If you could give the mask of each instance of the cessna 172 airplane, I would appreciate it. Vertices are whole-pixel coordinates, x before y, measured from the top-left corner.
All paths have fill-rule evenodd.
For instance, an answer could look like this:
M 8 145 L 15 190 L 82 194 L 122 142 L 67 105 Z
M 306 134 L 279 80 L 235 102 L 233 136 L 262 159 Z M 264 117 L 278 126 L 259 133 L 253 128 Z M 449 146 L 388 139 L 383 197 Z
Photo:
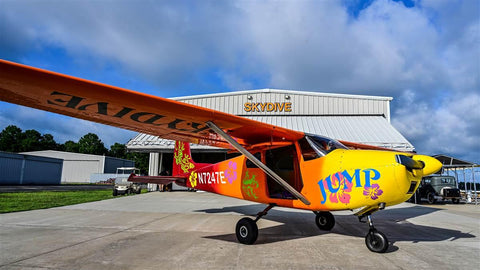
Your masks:
M 386 251 L 389 244 L 386 236 L 374 227 L 371 214 L 388 206 L 401 203 L 410 198 L 419 185 L 422 176 L 434 173 L 441 168 L 441 163 L 432 157 L 410 153 L 392 151 L 382 148 L 337 140 L 280 127 L 217 111 L 52 72 L 11 62 L 0 60 L 0 100 L 149 134 L 176 141 L 172 176 L 131 176 L 130 181 L 166 184 L 173 181 L 187 187 L 260 203 L 268 205 L 264 211 L 257 214 L 256 219 L 243 218 L 236 224 L 236 234 L 238 241 L 244 244 L 254 244 L 258 235 L 257 221 L 274 207 L 286 207 L 313 211 L 316 217 L 316 224 L 320 230 L 331 230 L 336 222 L 330 211 L 343 210 L 353 210 L 360 221 L 366 219 L 369 229 L 364 240 L 369 250 L 381 253 Z M 201 144 L 226 148 L 239 153 L 236 157 L 214 164 L 195 163 L 191 156 L 189 143 Z

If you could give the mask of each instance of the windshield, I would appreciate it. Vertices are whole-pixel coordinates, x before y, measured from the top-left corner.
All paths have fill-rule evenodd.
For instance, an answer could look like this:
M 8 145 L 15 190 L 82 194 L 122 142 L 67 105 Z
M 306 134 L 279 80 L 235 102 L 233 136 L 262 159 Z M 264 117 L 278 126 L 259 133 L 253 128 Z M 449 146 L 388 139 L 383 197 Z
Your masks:
M 435 178 L 433 184 L 438 185 L 448 186 L 452 186 L 456 185 L 455 178 L 451 177 L 445 177 L 443 178 Z
M 321 157 L 326 155 L 332 151 L 336 149 L 346 149 L 348 148 L 339 142 L 333 139 L 316 135 L 308 135 L 304 138 L 309 142 L 310 146 L 314 149 L 317 155 Z

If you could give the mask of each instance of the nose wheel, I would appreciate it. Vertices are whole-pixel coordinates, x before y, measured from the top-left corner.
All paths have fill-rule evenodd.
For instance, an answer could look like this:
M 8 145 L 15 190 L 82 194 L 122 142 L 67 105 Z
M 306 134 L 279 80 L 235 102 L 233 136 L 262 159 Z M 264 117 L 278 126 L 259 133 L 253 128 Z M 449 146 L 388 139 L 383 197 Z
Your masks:
M 374 229 L 369 231 L 365 238 L 365 242 L 368 249 L 373 252 L 380 253 L 384 253 L 388 248 L 388 240 L 386 236 L 382 233 Z
M 389 245 L 387 237 L 381 232 L 376 230 L 373 224 L 370 213 L 364 217 L 368 218 L 367 219 L 367 222 L 370 228 L 369 232 L 368 233 L 365 238 L 365 242 L 368 249 L 373 252 L 379 253 L 383 253 L 387 251 Z M 359 218 L 361 222 L 361 217 L 359 217 Z

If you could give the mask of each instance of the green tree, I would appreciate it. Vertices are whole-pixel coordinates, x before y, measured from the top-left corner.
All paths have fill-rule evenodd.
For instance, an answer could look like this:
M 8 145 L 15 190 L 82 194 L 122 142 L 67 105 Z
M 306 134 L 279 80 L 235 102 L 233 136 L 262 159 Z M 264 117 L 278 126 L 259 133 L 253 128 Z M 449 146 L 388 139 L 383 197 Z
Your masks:
M 108 153 L 108 151 L 105 147 L 103 142 L 101 141 L 97 135 L 92 133 L 88 133 L 81 138 L 80 139 L 78 143 L 78 149 L 80 153 L 91 154 L 99 155 L 103 155 Z
M 109 156 L 120 158 L 126 158 L 126 147 L 124 144 L 116 143 L 110 147 Z
M 41 150 L 60 150 L 59 148 L 59 144 L 55 141 L 53 136 L 50 134 L 44 134 L 40 139 Z
M 149 158 L 149 153 L 127 153 L 126 155 L 126 159 L 131 160 L 133 160 L 135 163 L 135 167 L 140 169 L 141 173 L 144 174 L 148 174 Z
M 69 152 L 77 153 L 79 152 L 79 148 L 78 143 L 77 143 L 73 141 L 69 140 L 64 143 L 62 148 L 63 148 L 64 151 Z
M 0 134 L 0 151 L 13 152 L 19 152 L 21 147 L 20 143 L 22 139 L 22 130 L 16 126 L 12 125 L 10 125 L 5 128 Z
M 42 150 L 40 141 L 42 137 L 42 136 L 38 131 L 34 130 L 26 130 L 26 131 L 22 133 L 20 145 L 20 151 L 24 152 L 31 151 L 37 151 Z

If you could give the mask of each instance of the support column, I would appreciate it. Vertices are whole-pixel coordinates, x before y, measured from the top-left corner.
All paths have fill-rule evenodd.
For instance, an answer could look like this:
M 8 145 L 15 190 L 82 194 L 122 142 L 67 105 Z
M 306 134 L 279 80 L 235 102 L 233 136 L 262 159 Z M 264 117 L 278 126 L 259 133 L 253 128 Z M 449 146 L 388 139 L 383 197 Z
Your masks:
M 149 176 L 158 176 L 159 174 L 159 153 L 150 153 L 149 160 Z M 157 189 L 157 184 L 151 184 L 149 183 L 147 187 L 148 191 L 156 191 Z

